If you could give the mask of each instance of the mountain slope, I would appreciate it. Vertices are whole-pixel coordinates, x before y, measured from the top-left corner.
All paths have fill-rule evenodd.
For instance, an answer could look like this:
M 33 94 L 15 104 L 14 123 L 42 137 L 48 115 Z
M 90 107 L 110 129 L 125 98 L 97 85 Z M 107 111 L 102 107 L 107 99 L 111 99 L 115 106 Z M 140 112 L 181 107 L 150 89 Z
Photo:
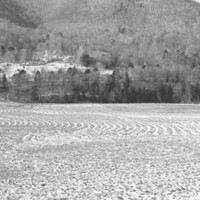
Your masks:
M 197 45 L 200 37 L 200 5 L 190 0 L 66 0 L 13 0 L 23 7 L 27 9 L 28 13 L 32 15 L 38 16 L 43 20 L 39 27 L 41 33 L 57 33 L 62 32 L 65 37 L 65 49 L 72 49 L 75 53 L 80 45 L 86 46 L 91 53 L 96 48 L 103 48 L 119 55 L 119 51 L 123 56 L 145 57 L 149 60 L 155 58 L 157 63 L 162 57 L 162 53 L 166 50 L 173 56 L 176 50 L 184 49 L 190 45 Z M 21 16 L 15 18 L 19 20 Z M 15 20 L 10 17 L 11 21 Z M 172 58 L 176 60 L 178 58 Z M 12 2 L 11 0 L 7 1 Z
M 67 0 L 69 1 L 61 0 L 16 0 L 29 10 L 38 14 L 43 20 L 45 28 L 46 28 L 52 31 L 60 31 L 68 33 L 70 32 L 79 31 L 84 35 L 84 30 L 89 36 L 96 28 L 96 32 L 105 30 L 115 28 L 119 26 L 129 26 L 133 31 L 133 33 L 142 32 L 159 32 L 168 31 L 170 32 L 177 31 L 186 33 L 190 29 L 196 29 L 198 25 L 200 10 L 198 5 L 189 0 L 122 0 L 94 0 Z
M 20 26 L 32 28 L 36 28 L 38 22 L 36 21 L 38 20 L 37 18 L 33 18 L 33 16 L 29 16 L 26 12 L 26 9 L 22 6 L 16 2 L 12 0 L 0 0 L 0 18 L 5 19 L 15 24 Z

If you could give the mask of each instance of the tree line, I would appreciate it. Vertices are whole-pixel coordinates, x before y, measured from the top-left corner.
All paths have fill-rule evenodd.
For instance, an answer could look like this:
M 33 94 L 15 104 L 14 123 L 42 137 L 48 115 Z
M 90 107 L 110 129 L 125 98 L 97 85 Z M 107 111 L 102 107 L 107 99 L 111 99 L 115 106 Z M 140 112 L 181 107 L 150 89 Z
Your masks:
M 0 90 L 0 94 L 3 95 L 9 96 L 10 99 L 20 101 L 51 103 L 77 103 L 85 102 L 108 103 L 169 103 L 192 102 L 200 102 L 200 68 L 191 71 L 187 71 L 183 68 L 178 67 L 161 69 L 162 68 L 148 69 L 120 68 L 114 69 L 112 75 L 102 75 L 98 69 L 91 70 L 87 69 L 83 72 L 79 71 L 76 67 L 70 68 L 67 71 L 59 70 L 55 72 L 37 71 L 33 78 L 24 70 L 22 70 L 12 76 L 11 80 L 7 80 L 6 75 L 3 75 L 0 81 L 1 88 Z

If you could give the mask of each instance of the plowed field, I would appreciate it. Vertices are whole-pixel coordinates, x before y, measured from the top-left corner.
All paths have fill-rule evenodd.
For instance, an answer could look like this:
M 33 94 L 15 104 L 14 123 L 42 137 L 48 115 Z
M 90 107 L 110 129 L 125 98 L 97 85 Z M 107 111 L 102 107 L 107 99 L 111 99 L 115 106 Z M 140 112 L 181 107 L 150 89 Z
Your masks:
M 0 103 L 0 200 L 54 200 L 72 200 L 77 199 L 90 200 L 129 200 L 169 200 L 173 199 L 188 200 L 200 200 L 200 105 L 176 105 L 156 104 L 112 105 L 88 104 L 82 105 L 22 104 Z

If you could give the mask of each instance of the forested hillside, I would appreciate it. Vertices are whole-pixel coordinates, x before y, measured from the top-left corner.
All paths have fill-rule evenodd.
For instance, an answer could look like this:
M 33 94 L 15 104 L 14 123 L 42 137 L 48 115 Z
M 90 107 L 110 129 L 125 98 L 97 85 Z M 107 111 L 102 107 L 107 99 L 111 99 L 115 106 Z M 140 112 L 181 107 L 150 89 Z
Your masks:
M 80 64 L 93 69 L 92 71 L 83 73 L 79 79 L 84 81 L 88 74 L 95 77 L 96 71 L 107 69 L 113 70 L 113 74 L 107 78 L 103 85 L 99 79 L 90 80 L 86 89 L 82 89 L 82 83 L 77 85 L 73 77 L 81 75 L 76 70 L 68 78 L 72 85 L 69 92 L 69 89 L 64 90 L 67 97 L 72 95 L 70 102 L 73 102 L 73 87 L 75 92 L 87 99 L 94 101 L 123 102 L 141 102 L 145 101 L 156 102 L 164 102 L 199 101 L 200 75 L 200 6 L 195 2 L 188 0 L 104 0 L 56 0 L 25 0 L 9 0 L 8 3 L 16 3 L 17 7 L 10 6 L 6 14 L 2 15 L 3 21 L 0 26 L 1 36 L 1 57 L 2 61 L 23 62 L 32 61 L 47 55 L 51 57 L 55 55 L 59 58 L 68 55 L 76 56 L 76 61 Z M 29 22 L 23 19 L 33 15 L 35 25 L 22 27 Z M 65 77 L 53 76 L 54 82 L 65 81 Z M 18 84 L 21 76 L 20 73 L 15 76 L 13 84 Z M 22 15 L 14 15 L 18 8 L 23 10 Z M 33 88 L 40 90 L 42 86 Z M 57 91 L 52 88 L 53 93 Z
M 59 0 L 55 1 L 39 0 L 29 0 L 25 1 L 21 0 L 15 0 L 28 9 L 32 13 L 34 13 L 42 19 L 42 24 L 40 24 L 40 28 L 45 32 L 51 33 L 52 32 L 57 33 L 62 32 L 65 37 L 66 35 L 66 45 L 68 48 L 72 48 L 74 53 L 77 51 L 80 45 L 84 45 L 90 50 L 96 47 L 102 47 L 110 51 L 116 48 L 121 50 L 123 55 L 128 53 L 123 51 L 128 48 L 131 55 L 136 56 L 134 52 L 138 52 L 140 56 L 157 48 L 159 52 L 163 50 L 160 41 L 171 43 L 175 43 L 167 45 L 182 46 L 194 43 L 199 38 L 200 26 L 200 8 L 195 2 L 187 0 L 131 0 L 110 0 L 106 1 L 102 0 L 98 0 L 94 1 L 90 0 Z M 174 42 L 173 39 L 168 42 L 170 36 L 174 37 L 178 37 L 178 41 Z M 164 38 L 167 34 L 169 37 L 165 38 Z
M 119 51 L 120 46 L 120 54 L 130 55 L 134 57 L 153 57 L 158 60 L 157 55 L 151 55 L 165 50 L 164 44 L 169 52 L 171 49 L 195 44 L 199 38 L 200 26 L 200 9 L 197 3 L 187 0 L 125 0 L 98 0 L 94 1 L 90 0 L 39 0 L 10 0 L 2 1 L 0 18 L 6 19 L 20 26 L 36 28 L 38 24 L 37 33 L 47 34 L 56 33 L 54 34 L 62 33 L 65 39 L 64 44 L 66 49 L 74 54 L 78 51 L 80 45 L 82 45 L 89 51 L 94 51 L 95 48 L 103 48 L 109 51 Z M 37 39 L 41 41 L 42 37 L 38 39 L 41 35 L 37 35 Z
M 0 0 L 0 19 L 2 19 L 10 21 L 10 22 L 20 26 L 25 27 L 36 28 L 39 22 L 39 18 L 33 15 L 29 15 L 26 8 L 22 5 L 16 2 L 17 1 L 9 0 Z

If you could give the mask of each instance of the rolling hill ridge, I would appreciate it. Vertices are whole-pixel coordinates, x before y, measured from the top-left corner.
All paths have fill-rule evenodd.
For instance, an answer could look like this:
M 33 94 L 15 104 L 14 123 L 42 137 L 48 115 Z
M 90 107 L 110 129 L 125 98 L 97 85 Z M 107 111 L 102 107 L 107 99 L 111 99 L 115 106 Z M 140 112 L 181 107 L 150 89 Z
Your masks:
M 200 29 L 200 6 L 195 2 L 188 0 L 124 0 L 126 1 L 118 0 L 95 0 L 97 1 L 89 0 L 37 0 L 6 0 L 4 6 L 1 0 L 1 18 L 5 18 L 15 24 L 21 26 L 34 28 L 38 34 L 33 36 L 34 40 L 34 45 L 38 41 L 46 41 L 46 37 L 40 38 L 40 34 L 55 34 L 62 33 L 64 40 L 63 44 L 70 52 L 75 53 L 81 45 L 85 47 L 89 53 L 94 51 L 97 48 L 102 48 L 124 57 L 131 56 L 139 58 L 154 60 L 158 63 L 162 62 L 163 52 L 166 51 L 173 55 L 175 50 L 179 49 L 180 52 L 185 51 L 186 46 L 193 46 L 198 44 Z M 35 45 L 32 49 L 36 49 Z
M 0 18 L 3 19 L 7 20 L 19 26 L 31 28 L 36 28 L 39 22 L 39 18 L 38 18 L 34 16 L 29 15 L 26 11 L 27 11 L 25 7 L 17 2 L 12 0 L 0 0 Z

